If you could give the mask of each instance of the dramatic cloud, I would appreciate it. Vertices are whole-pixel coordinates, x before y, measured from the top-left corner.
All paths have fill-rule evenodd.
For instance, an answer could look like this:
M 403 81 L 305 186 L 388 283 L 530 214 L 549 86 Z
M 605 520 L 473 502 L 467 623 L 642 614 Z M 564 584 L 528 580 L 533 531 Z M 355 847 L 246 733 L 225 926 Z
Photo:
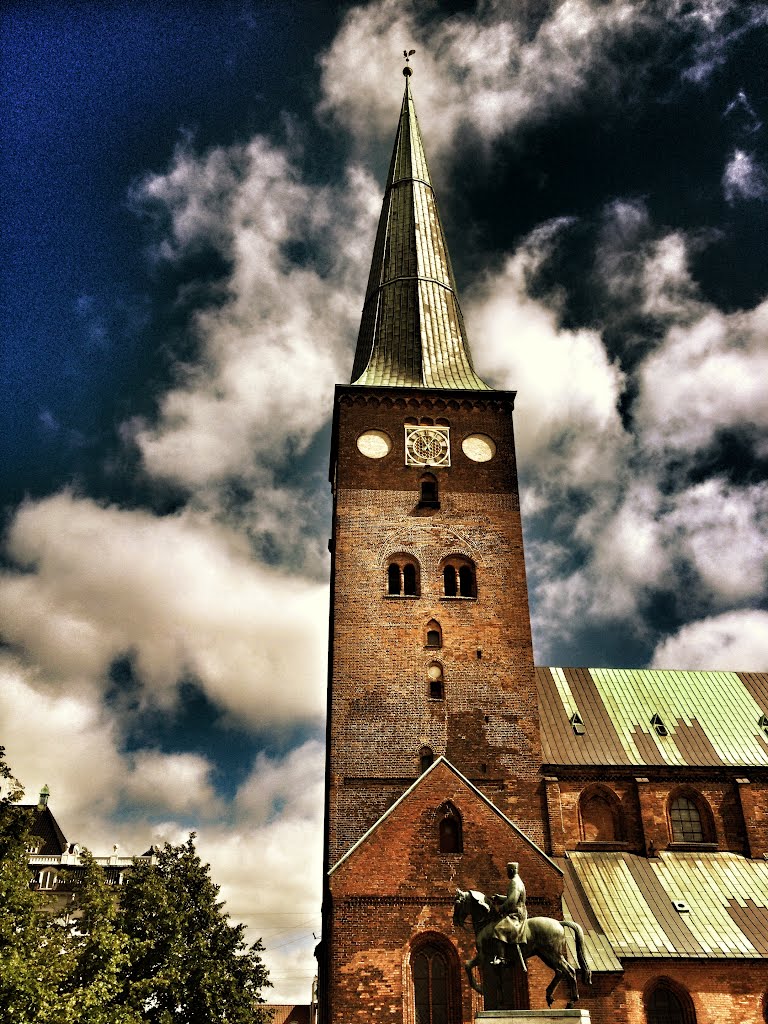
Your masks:
M 144 511 L 108 507 L 65 493 L 20 508 L 8 534 L 7 553 L 20 569 L 0 576 L 0 616 L 4 641 L 18 647 L 50 682 L 71 690 L 73 685 L 102 689 L 111 663 L 118 657 L 131 657 L 146 703 L 173 706 L 181 680 L 193 677 L 213 703 L 239 721 L 257 725 L 320 719 L 325 681 L 326 590 L 254 562 L 244 536 L 189 512 L 161 518 Z
M 211 791 L 210 764 L 197 754 L 163 754 L 155 750 L 121 751 L 115 722 L 91 695 L 52 694 L 34 674 L 10 655 L 0 657 L 0 727 L 11 766 L 26 788 L 25 802 L 33 802 L 44 783 L 51 788 L 51 806 L 69 842 L 85 843 L 99 856 L 109 852 L 115 844 L 121 857 L 139 854 L 152 845 L 186 840 L 191 814 L 197 818 L 198 851 L 208 862 L 234 920 L 247 924 L 250 941 L 262 936 L 266 947 L 265 959 L 277 988 L 268 994 L 272 1000 L 306 1002 L 315 966 L 312 953 L 320 925 L 324 749 L 314 740 L 273 759 L 260 755 L 230 804 Z M 143 807 L 142 815 L 121 816 L 120 806 Z M 29 714 L 19 716 L 19 708 L 29 708 Z
M 640 396 L 636 413 L 644 444 L 650 448 L 693 450 L 709 444 L 717 430 L 741 424 L 768 426 L 768 352 L 765 341 L 768 324 L 768 304 L 767 300 L 752 310 L 727 315 L 712 307 L 703 308 L 688 326 L 672 326 L 658 349 L 647 358 L 639 373 Z
M 768 200 L 768 173 L 757 161 L 754 156 L 742 150 L 736 149 L 733 153 L 724 171 L 722 181 L 725 198 L 730 203 L 734 203 L 739 200 Z
M 393 75 L 390 65 L 369 59 L 372 38 L 383 53 L 401 53 L 405 41 L 417 49 L 418 104 L 431 154 L 436 155 L 451 144 L 459 130 L 470 128 L 486 141 L 579 104 L 589 95 L 612 96 L 638 90 L 655 58 L 638 59 L 637 44 L 642 37 L 648 40 L 648 54 L 661 61 L 671 40 L 677 38 L 676 61 L 686 52 L 690 63 L 681 73 L 693 81 L 704 81 L 743 32 L 763 17 L 759 5 L 726 0 L 662 4 L 624 0 L 607 4 L 596 0 L 566 0 L 545 6 L 514 6 L 500 0 L 487 0 L 469 15 L 459 14 L 436 21 L 420 21 L 413 7 L 398 0 L 382 0 L 350 9 L 330 49 L 320 60 L 323 76 L 321 111 L 336 118 L 359 142 L 375 141 L 391 132 L 390 85 Z M 632 47 L 632 60 L 626 60 L 627 47 Z
M 565 475 L 585 488 L 602 480 L 614 478 L 625 439 L 617 409 L 624 382 L 622 372 L 610 362 L 598 333 L 590 330 L 569 331 L 558 327 L 558 311 L 528 297 L 525 281 L 556 242 L 557 233 L 568 225 L 567 220 L 541 226 L 522 242 L 515 255 L 508 258 L 498 273 L 490 274 L 472 291 L 465 309 L 478 371 L 497 387 L 518 391 L 515 422 L 518 450 L 527 478 L 554 484 Z
M 179 366 L 179 385 L 162 396 L 157 423 L 131 425 L 148 473 L 195 490 L 236 477 L 269 486 L 276 463 L 301 453 L 327 417 L 334 383 L 347 376 L 370 253 L 365 241 L 380 201 L 373 183 L 353 168 L 338 189 L 304 184 L 289 152 L 258 136 L 249 145 L 213 150 L 198 157 L 184 148 L 177 151 L 172 168 L 165 174 L 148 177 L 134 189 L 134 204 L 153 213 L 166 228 L 156 246 L 156 259 L 177 264 L 196 251 L 214 250 L 231 268 L 216 294 L 193 315 L 193 330 L 201 350 L 194 364 Z
M 651 667 L 662 668 L 699 669 L 741 671 L 765 671 L 768 664 L 768 612 L 757 610 L 730 611 L 729 612 L 685 625 L 674 635 L 664 640 L 657 648 L 653 656 Z

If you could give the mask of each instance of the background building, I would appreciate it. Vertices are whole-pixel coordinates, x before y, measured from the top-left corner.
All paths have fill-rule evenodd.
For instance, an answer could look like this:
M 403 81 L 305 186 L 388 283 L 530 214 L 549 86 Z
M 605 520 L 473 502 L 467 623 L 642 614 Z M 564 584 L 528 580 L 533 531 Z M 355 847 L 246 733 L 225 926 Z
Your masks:
M 447 250 L 421 141 L 406 70 L 406 87 L 375 246 L 351 384 L 336 388 L 331 464 L 334 500 L 323 943 L 319 951 L 321 1020 L 332 1024 L 377 1020 L 445 1024 L 470 1021 L 481 1003 L 464 981 L 461 963 L 474 955 L 474 936 L 454 930 L 451 918 L 457 886 L 496 893 L 505 887 L 505 862 L 517 860 L 528 891 L 528 914 L 576 918 L 586 931 L 594 985 L 581 993 L 594 1022 L 703 1022 L 767 1020 L 768 955 L 768 673 L 538 668 L 533 662 L 512 423 L 515 392 L 492 391 L 474 372 Z M 511 971 L 507 982 L 519 1007 L 542 1007 L 551 971 L 531 960 L 528 975 Z

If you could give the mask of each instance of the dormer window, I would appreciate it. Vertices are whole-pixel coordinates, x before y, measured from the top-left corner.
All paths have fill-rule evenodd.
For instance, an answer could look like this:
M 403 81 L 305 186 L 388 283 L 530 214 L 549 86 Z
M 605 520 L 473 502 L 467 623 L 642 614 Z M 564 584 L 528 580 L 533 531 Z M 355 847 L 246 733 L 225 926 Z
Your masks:
M 762 715 L 758 721 L 758 727 L 762 730 L 764 734 L 768 737 L 768 716 Z
M 571 716 L 569 720 L 575 735 L 584 735 L 586 731 L 584 724 L 578 712 L 574 712 Z
M 661 737 L 666 737 L 668 734 L 668 730 L 660 716 L 658 714 L 654 714 L 650 723 L 653 727 L 656 733 Z

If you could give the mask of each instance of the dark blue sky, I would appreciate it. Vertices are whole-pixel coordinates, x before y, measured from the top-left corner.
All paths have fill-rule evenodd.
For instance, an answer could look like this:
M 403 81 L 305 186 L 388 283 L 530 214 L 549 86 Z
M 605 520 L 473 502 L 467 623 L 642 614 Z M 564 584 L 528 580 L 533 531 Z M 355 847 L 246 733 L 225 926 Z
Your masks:
M 301 879 L 318 881 L 330 495 L 326 477 L 332 384 L 348 380 L 381 192 L 401 98 L 400 51 L 415 47 L 413 90 L 478 371 L 496 387 L 519 390 L 515 418 L 536 656 L 540 663 L 762 669 L 768 664 L 768 89 L 765 72 L 768 19 L 764 4 L 733 0 L 674 5 L 652 0 L 448 3 L 178 2 L 10 2 L 0 20 L 3 374 L 0 378 L 3 544 L 0 580 L 0 741 L 30 792 L 47 781 L 65 832 L 103 852 L 117 839 L 131 852 L 195 826 L 236 915 L 265 931 L 253 894 L 281 889 L 308 917 L 277 941 L 278 997 L 301 997 L 309 983 L 316 896 Z

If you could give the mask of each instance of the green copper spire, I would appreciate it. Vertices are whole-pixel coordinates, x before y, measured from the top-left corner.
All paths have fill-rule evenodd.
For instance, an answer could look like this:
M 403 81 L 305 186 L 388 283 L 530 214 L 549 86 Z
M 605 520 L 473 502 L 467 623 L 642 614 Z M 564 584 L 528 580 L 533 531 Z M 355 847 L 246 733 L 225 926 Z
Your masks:
M 375 245 L 352 375 L 352 384 L 374 386 L 405 386 L 442 389 L 491 390 L 474 372 L 445 239 L 430 178 L 409 83 L 411 68 L 405 67 L 406 85 Z

